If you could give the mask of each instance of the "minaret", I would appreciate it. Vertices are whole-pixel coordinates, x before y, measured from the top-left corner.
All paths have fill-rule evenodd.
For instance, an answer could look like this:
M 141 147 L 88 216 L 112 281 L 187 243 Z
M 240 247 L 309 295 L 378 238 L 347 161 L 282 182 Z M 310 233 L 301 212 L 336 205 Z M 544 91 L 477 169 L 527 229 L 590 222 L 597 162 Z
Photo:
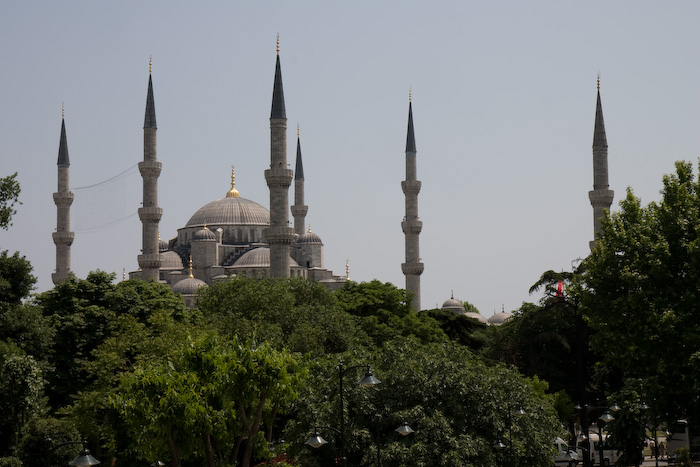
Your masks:
M 420 262 L 419 245 L 419 235 L 422 229 L 422 222 L 418 217 L 418 194 L 421 188 L 421 182 L 417 180 L 416 156 L 417 152 L 415 142 L 412 112 L 411 94 L 409 91 L 409 102 L 408 125 L 406 147 L 406 180 L 401 183 L 405 198 L 405 216 L 401 225 L 405 236 L 405 261 L 402 265 L 402 270 L 406 278 L 406 290 L 413 293 L 412 305 L 415 312 L 419 312 L 421 308 L 420 301 L 420 276 L 424 269 L 424 265 Z
M 614 195 L 614 191 L 609 189 L 608 178 L 608 148 L 604 123 L 600 93 L 600 75 L 598 75 L 597 82 L 597 98 L 593 144 L 592 148 L 593 156 L 593 167 L 594 181 L 593 190 L 589 191 L 589 199 L 593 208 L 594 226 L 594 240 L 589 243 L 590 248 L 593 249 L 595 242 L 595 238 L 602 233 L 601 219 L 604 215 L 604 210 L 610 210 Z
M 157 141 L 156 136 L 157 130 L 152 81 L 152 65 L 149 60 L 149 77 L 144 126 L 144 160 L 138 164 L 143 181 L 143 198 L 142 207 L 137 210 L 142 224 L 142 254 L 138 256 L 138 263 L 141 270 L 141 278 L 146 281 L 150 280 L 159 281 L 159 270 L 162 261 L 160 256 L 158 236 L 159 232 L 159 224 L 162 214 L 162 208 L 158 207 L 158 190 L 157 181 L 161 171 L 162 165 L 157 159 Z
M 299 127 L 297 127 L 297 140 L 296 163 L 294 177 L 294 198 L 295 204 L 291 206 L 291 211 L 294 218 L 294 230 L 297 235 L 302 235 L 305 231 L 305 217 L 308 211 L 308 206 L 304 205 L 304 177 L 300 142 Z
M 271 160 L 270 169 L 265 170 L 265 178 L 270 191 L 270 226 L 264 233 L 270 248 L 270 275 L 273 277 L 290 278 L 290 246 L 294 239 L 294 229 L 289 226 L 289 203 L 288 194 L 294 172 L 287 167 L 286 132 L 286 115 L 279 54 L 279 35 L 277 41 L 277 50 L 276 65 L 270 121 L 271 139 Z
M 71 273 L 71 260 L 70 249 L 74 239 L 74 232 L 70 232 L 70 207 L 74 199 L 74 194 L 69 191 L 69 169 L 70 165 L 65 126 L 65 112 L 62 108 L 62 121 L 57 164 L 58 168 L 58 186 L 57 191 L 53 195 L 54 201 L 57 207 L 57 225 L 56 232 L 52 233 L 53 240 L 56 246 L 56 269 L 52 276 L 52 281 L 56 285 L 64 281 Z

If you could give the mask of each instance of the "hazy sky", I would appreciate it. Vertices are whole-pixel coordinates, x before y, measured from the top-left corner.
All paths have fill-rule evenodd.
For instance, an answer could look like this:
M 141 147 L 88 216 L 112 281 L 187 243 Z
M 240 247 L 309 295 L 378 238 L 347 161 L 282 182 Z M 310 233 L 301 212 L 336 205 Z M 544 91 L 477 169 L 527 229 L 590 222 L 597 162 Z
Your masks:
M 22 203 L 10 231 L 0 231 L 0 249 L 18 250 L 32 262 L 40 291 L 50 288 L 56 253 L 51 235 L 56 226 L 56 163 L 63 102 L 65 106 L 72 188 L 87 186 L 113 177 L 142 160 L 142 134 L 150 55 L 152 59 L 158 131 L 158 159 L 164 164 L 159 183 L 162 238 L 171 239 L 199 207 L 224 196 L 230 187 L 230 165 L 236 165 L 236 187 L 243 196 L 269 207 L 269 194 L 262 171 L 269 166 L 269 118 L 274 72 L 276 34 L 280 33 L 282 70 L 288 121 L 288 159 L 293 168 L 297 121 L 300 125 L 309 223 L 325 244 L 325 267 L 344 274 L 346 258 L 354 281 L 377 279 L 403 287 L 404 238 L 400 225 L 404 212 L 405 143 L 409 87 L 413 90 L 414 125 L 418 151 L 419 213 L 424 226 L 419 240 L 425 269 L 421 279 L 423 309 L 439 305 L 451 296 L 471 302 L 487 317 L 504 305 L 507 312 L 538 298 L 527 291 L 545 269 L 570 270 L 572 260 L 586 255 L 594 230 L 588 192 L 592 187 L 592 145 L 597 73 L 601 72 L 601 91 L 609 148 L 610 188 L 615 190 L 614 210 L 629 185 L 645 203 L 658 198 L 662 175 L 673 171 L 674 160 L 697 161 L 700 148 L 700 1 L 352 1 L 271 1 L 243 2 L 123 1 L 117 2 L 0 0 L 0 177 L 19 172 Z M 118 273 L 136 269 L 142 229 L 137 215 L 96 231 L 80 231 L 76 223 L 82 214 L 73 212 L 72 270 L 80 277 L 97 268 Z M 109 210 L 123 208 L 125 217 L 136 212 L 141 195 L 140 177 L 131 169 L 125 190 L 104 193 Z

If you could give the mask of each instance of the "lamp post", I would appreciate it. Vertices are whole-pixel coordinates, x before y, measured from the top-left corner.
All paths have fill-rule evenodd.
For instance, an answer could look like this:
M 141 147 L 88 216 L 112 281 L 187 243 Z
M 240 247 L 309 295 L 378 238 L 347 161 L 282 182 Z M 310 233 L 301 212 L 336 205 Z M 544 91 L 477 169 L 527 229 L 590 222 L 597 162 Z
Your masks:
M 341 467 L 347 467 L 347 461 L 345 439 L 345 424 L 344 399 L 343 380 L 346 372 L 355 369 L 362 368 L 366 368 L 365 376 L 359 381 L 359 385 L 365 387 L 372 387 L 381 382 L 371 373 L 370 365 L 357 365 L 346 367 L 341 361 L 338 365 L 339 386 L 340 406 L 340 429 L 329 427 L 321 427 L 330 429 L 337 432 L 339 437 L 340 451 Z M 315 434 L 305 443 L 315 448 L 320 447 L 327 442 L 318 434 L 317 427 L 315 427 Z
M 599 418 L 599 423 L 597 424 L 598 428 L 599 440 L 599 465 L 603 466 L 604 460 L 604 447 L 605 443 L 604 443 L 602 430 L 604 425 L 614 420 L 614 418 L 607 409 Z
M 515 447 L 514 447 L 512 430 L 513 426 L 512 411 L 513 407 L 509 404 L 507 407 L 507 420 L 509 440 L 509 451 L 512 465 L 517 465 L 516 458 Z M 502 450 L 508 447 L 499 439 L 494 446 L 497 449 Z M 517 417 L 521 417 L 527 414 L 521 406 L 514 413 Z
M 92 456 L 87 446 L 87 440 L 83 439 L 82 441 L 71 441 L 58 444 L 50 449 L 48 459 L 49 467 L 51 464 L 51 454 L 56 450 L 62 447 L 70 445 L 83 445 L 83 450 L 67 465 L 82 467 L 87 467 L 100 464 L 101 462 Z M 47 442 L 51 442 L 51 438 L 47 438 Z

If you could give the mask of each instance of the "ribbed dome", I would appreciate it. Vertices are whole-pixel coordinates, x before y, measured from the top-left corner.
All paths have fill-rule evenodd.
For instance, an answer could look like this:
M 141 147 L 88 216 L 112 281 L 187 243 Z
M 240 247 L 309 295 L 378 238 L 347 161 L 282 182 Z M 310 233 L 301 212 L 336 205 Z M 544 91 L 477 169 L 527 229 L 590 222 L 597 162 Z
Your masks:
M 465 313 L 465 309 L 463 304 L 452 296 L 452 297 L 444 302 L 441 309 L 454 312 L 454 313 L 463 314 Z
M 193 238 L 194 241 L 216 241 L 217 237 L 215 233 L 210 230 L 204 225 L 204 228 L 196 232 Z
M 198 289 L 207 285 L 204 281 L 197 279 L 193 277 L 189 277 L 185 279 L 176 283 L 172 288 L 173 292 L 179 293 L 183 295 L 192 295 L 196 294 Z
M 269 248 L 262 247 L 258 247 L 242 255 L 232 266 L 236 268 L 270 268 L 270 252 Z M 290 259 L 290 267 L 299 267 L 298 263 L 291 258 Z
M 162 252 L 160 256 L 162 260 L 161 269 L 178 269 L 178 270 L 183 268 L 183 263 L 180 257 L 176 252 L 171 250 L 172 251 L 168 251 Z
M 169 246 L 167 241 L 160 239 L 160 236 L 159 238 L 159 252 L 162 253 L 168 250 Z
M 465 316 L 476 320 L 482 323 L 487 324 L 488 324 L 488 320 L 482 315 L 480 313 L 474 312 L 468 312 L 464 314 L 466 315 Z
M 501 325 L 508 319 L 512 317 L 513 316 L 509 313 L 505 312 L 499 312 L 501 313 L 496 313 L 488 319 L 488 323 L 492 325 L 500 326 Z
M 308 231 L 298 237 L 297 242 L 297 243 L 310 244 L 322 244 L 321 238 L 316 234 L 310 231 Z
M 189 227 L 207 224 L 214 225 L 270 225 L 270 213 L 266 208 L 255 202 L 244 198 L 236 197 L 227 197 L 209 203 L 202 207 L 190 218 L 185 227 Z

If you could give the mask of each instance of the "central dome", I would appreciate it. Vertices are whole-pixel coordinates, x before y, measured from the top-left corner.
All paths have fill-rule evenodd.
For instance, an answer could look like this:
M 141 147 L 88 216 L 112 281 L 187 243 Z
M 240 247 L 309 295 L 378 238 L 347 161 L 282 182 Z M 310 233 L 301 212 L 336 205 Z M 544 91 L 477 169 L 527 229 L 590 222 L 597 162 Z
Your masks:
M 239 197 L 226 197 L 221 199 L 210 202 L 201 208 L 190 218 L 185 227 L 201 226 L 205 224 L 214 225 L 270 225 L 270 215 L 269 210 L 254 201 Z

